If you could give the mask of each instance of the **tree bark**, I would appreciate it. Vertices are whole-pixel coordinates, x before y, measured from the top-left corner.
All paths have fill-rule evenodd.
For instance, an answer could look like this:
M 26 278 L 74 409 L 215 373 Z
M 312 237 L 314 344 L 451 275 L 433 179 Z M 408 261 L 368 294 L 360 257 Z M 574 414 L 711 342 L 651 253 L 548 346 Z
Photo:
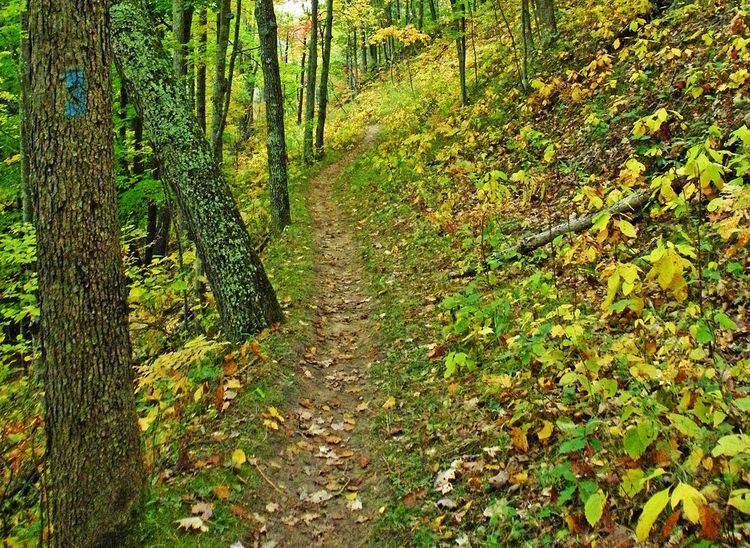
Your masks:
M 196 81 L 195 92 L 196 114 L 200 125 L 205 134 L 207 127 L 206 102 L 206 84 L 207 80 L 206 69 L 207 37 L 207 12 L 206 8 L 202 8 L 199 14 L 199 32 L 198 45 L 196 49 Z
M 465 12 L 465 0 L 451 0 L 451 4 L 454 18 L 454 31 L 456 35 L 455 39 L 459 64 L 460 90 L 462 107 L 468 105 L 468 97 L 466 83 L 466 40 L 465 23 L 466 19 Z
M 225 178 L 195 117 L 191 114 L 183 88 L 178 86 L 171 71 L 168 59 L 153 37 L 152 24 L 140 0 L 116 0 L 110 11 L 116 64 L 127 84 L 130 97 L 143 117 L 145 127 L 158 157 L 162 176 L 170 185 L 196 247 L 215 297 L 226 335 L 231 340 L 238 340 L 284 318 L 275 294 L 257 255 Z
M 541 21 L 545 34 L 545 39 L 548 41 L 557 34 L 557 29 L 556 10 L 554 0 L 537 0 L 538 9 Z
M 322 59 L 321 75 L 318 94 L 318 115 L 315 140 L 315 153 L 318 158 L 323 157 L 324 147 L 325 125 L 327 112 L 328 94 L 328 83 L 330 64 L 332 35 L 333 15 L 333 0 L 327 0 L 326 7 L 326 21 Z
M 254 99 L 255 95 L 258 64 L 251 58 L 252 67 L 248 67 L 248 63 L 242 61 L 243 69 L 243 82 L 248 98 L 240 124 L 240 138 L 242 142 L 247 141 L 254 132 Z
M 226 81 L 226 87 L 219 134 L 223 136 L 226 127 L 226 123 L 230 105 L 232 93 L 233 78 L 236 61 L 238 54 L 241 49 L 240 33 L 241 13 L 241 0 L 236 0 L 236 10 L 233 45 L 228 70 L 228 75 Z
M 305 80 L 305 69 L 307 38 L 305 34 L 303 37 L 303 44 L 300 68 L 300 76 L 298 98 L 297 121 L 298 126 L 302 123 L 302 116 L 304 100 Z
M 318 0 L 311 0 L 311 27 L 308 51 L 307 82 L 306 91 L 305 116 L 305 123 L 303 141 L 303 155 L 305 162 L 309 164 L 314 161 L 313 136 L 313 128 L 315 112 L 315 87 L 317 75 L 317 54 L 318 4 Z
M 264 79 L 264 97 L 266 106 L 267 146 L 272 231 L 279 232 L 291 223 L 290 206 L 287 185 L 287 159 L 284 120 L 284 106 L 277 49 L 277 24 L 272 0 L 256 0 L 255 13 L 260 43 L 260 54 Z
M 223 136 L 222 127 L 224 98 L 227 90 L 226 67 L 227 54 L 230 30 L 231 12 L 230 0 L 220 0 L 220 9 L 217 15 L 217 38 L 215 58 L 215 75 L 212 96 L 212 114 L 210 140 L 215 159 L 220 166 L 223 162 Z
M 133 388 L 133 372 L 127 318 L 127 294 L 119 237 L 114 166 L 112 90 L 109 71 L 111 64 L 106 0 L 31 0 L 29 7 L 30 53 L 28 129 L 35 137 L 29 142 L 30 178 L 37 192 L 36 209 L 37 256 L 47 447 L 46 454 L 51 483 L 50 505 L 54 527 L 53 544 L 58 547 L 120 545 L 122 531 L 138 501 L 145 480 Z
M 362 73 L 364 79 L 368 71 L 367 49 L 366 32 L 363 26 L 360 30 L 361 30 L 361 48 L 362 68 L 363 72 Z

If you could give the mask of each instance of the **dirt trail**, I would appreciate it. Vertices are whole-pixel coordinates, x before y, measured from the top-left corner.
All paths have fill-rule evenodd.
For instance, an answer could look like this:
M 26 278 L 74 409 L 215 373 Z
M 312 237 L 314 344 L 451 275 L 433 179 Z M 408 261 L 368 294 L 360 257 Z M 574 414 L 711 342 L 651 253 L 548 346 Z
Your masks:
M 352 237 L 351 229 L 333 199 L 333 184 L 344 169 L 373 143 L 377 128 L 369 128 L 360 145 L 323 171 L 310 184 L 310 205 L 317 248 L 316 280 L 318 291 L 317 299 L 316 340 L 298 367 L 299 390 L 296 408 L 286 423 L 294 430 L 281 447 L 275 467 L 267 468 L 268 483 L 273 483 L 279 488 L 268 496 L 280 505 L 267 514 L 265 541 L 270 546 L 361 546 L 372 542 L 369 532 L 383 498 L 386 480 L 374 455 L 377 442 L 370 430 L 369 420 L 374 409 L 382 404 L 369 378 L 369 368 L 377 353 L 371 338 L 372 328 L 370 321 L 371 304 L 365 290 L 359 250 Z

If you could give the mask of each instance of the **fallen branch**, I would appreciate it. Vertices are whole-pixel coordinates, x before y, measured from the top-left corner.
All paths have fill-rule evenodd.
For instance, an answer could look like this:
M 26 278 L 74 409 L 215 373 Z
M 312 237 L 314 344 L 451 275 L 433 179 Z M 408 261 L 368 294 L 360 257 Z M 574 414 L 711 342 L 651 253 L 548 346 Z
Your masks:
M 638 212 L 646 206 L 653 192 L 649 189 L 643 189 L 617 202 L 610 207 L 594 213 L 564 221 L 539 233 L 525 237 L 515 249 L 519 254 L 527 254 L 534 250 L 551 242 L 560 235 L 581 232 L 592 227 L 597 217 L 605 213 L 613 215 L 634 211 Z

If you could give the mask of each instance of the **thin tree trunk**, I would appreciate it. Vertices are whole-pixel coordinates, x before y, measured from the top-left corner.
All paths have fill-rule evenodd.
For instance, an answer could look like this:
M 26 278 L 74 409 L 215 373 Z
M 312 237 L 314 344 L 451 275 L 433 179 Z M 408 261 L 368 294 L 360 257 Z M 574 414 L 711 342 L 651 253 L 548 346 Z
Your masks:
M 325 32 L 323 44 L 321 75 L 318 94 L 318 115 L 315 140 L 315 153 L 318 158 L 323 157 L 324 147 L 325 125 L 327 112 L 328 92 L 328 83 L 330 64 L 332 35 L 333 17 L 333 0 L 327 0 L 326 5 L 326 15 Z
M 143 121 L 141 116 L 137 112 L 133 119 L 133 175 L 139 176 L 144 174 L 144 165 L 145 161 L 143 147 Z
M 451 0 L 451 4 L 454 18 L 454 31 L 456 35 L 455 39 L 459 64 L 460 90 L 462 107 L 468 105 L 468 97 L 466 83 L 466 56 L 465 15 L 465 0 Z
M 30 148 L 28 122 L 28 113 L 30 93 L 29 82 L 30 52 L 30 42 L 28 38 L 28 11 L 23 11 L 21 17 L 21 38 L 20 45 L 21 49 L 20 62 L 20 136 L 22 191 L 22 218 L 24 222 L 30 223 L 34 222 L 34 198 L 29 174 L 30 170 L 29 150 Z
M 37 194 L 36 212 L 37 256 L 45 410 L 46 456 L 51 485 L 50 504 L 54 533 L 50 543 L 59 547 L 120 545 L 122 532 L 140 498 L 144 475 L 133 388 L 133 373 L 127 315 L 126 287 L 119 237 L 114 166 L 112 93 L 107 23 L 108 1 L 32 0 L 29 4 L 30 55 L 28 128 L 34 138 L 29 140 L 30 176 Z
M 363 26 L 361 29 L 361 53 L 362 61 L 363 79 L 368 71 L 367 49 L 366 34 L 364 27 Z
M 121 149 L 124 151 L 127 144 L 128 114 L 128 103 L 127 94 L 125 86 L 121 83 L 119 97 L 119 110 L 118 114 L 120 126 L 119 127 L 119 134 L 120 144 L 123 148 Z M 129 176 L 130 170 L 127 155 L 123 153 L 120 158 L 120 167 L 124 175 Z
M 419 0 L 418 9 L 418 22 L 417 27 L 419 31 L 423 31 L 424 19 L 424 0 Z
M 148 201 L 146 233 L 144 244 L 144 265 L 147 266 L 151 264 L 154 256 L 154 247 L 156 242 L 157 232 L 157 222 L 158 208 L 156 204 L 152 199 Z
M 215 59 L 215 75 L 212 96 L 212 114 L 210 140 L 215 159 L 220 166 L 223 162 L 223 136 L 222 127 L 224 98 L 227 90 L 226 67 L 227 54 L 230 30 L 231 12 L 230 0 L 220 0 L 220 9 L 217 15 L 217 39 Z
M 436 1 L 438 0 L 429 0 L 429 3 L 430 15 L 433 22 L 434 23 L 438 21 L 438 13 L 436 7 Z
M 352 30 L 352 65 L 353 73 L 354 89 L 358 91 L 359 85 L 359 71 L 358 48 L 358 44 L 356 28 L 355 26 Z
M 291 223 L 290 206 L 287 185 L 287 159 L 284 120 L 284 102 L 282 92 L 279 63 L 276 49 L 277 39 L 277 24 L 272 0 L 256 0 L 255 13 L 260 43 L 260 54 L 264 79 L 264 96 L 266 107 L 267 144 L 270 205 L 273 232 L 280 232 Z
M 226 87 L 219 134 L 223 135 L 225 128 L 231 100 L 234 70 L 238 53 L 241 49 L 240 33 L 241 9 L 241 0 L 236 0 L 236 11 L 232 52 L 230 58 L 226 83 Z
M 521 0 L 521 20 L 523 44 L 522 76 L 523 86 L 525 88 L 527 87 L 528 77 L 528 61 L 530 50 L 533 47 L 532 42 L 529 8 L 528 0 Z
M 303 37 L 303 44 L 300 68 L 300 76 L 298 96 L 297 123 L 299 126 L 302 122 L 303 105 L 305 88 L 305 69 L 307 38 L 305 34 Z
M 247 141 L 254 132 L 254 102 L 258 65 L 251 57 L 252 66 L 249 70 L 245 62 L 240 63 L 244 66 L 243 83 L 244 81 L 245 91 L 248 97 L 247 102 L 244 108 L 244 113 L 240 123 L 240 140 L 243 142 Z
M 305 108 L 305 122 L 303 142 L 303 155 L 305 162 L 310 163 L 314 162 L 313 133 L 313 128 L 315 112 L 315 89 L 317 74 L 317 59 L 318 5 L 318 0 L 311 0 L 311 32 L 308 51 L 307 83 L 306 90 L 307 94 Z
M 118 67 L 125 79 L 130 97 L 143 117 L 145 126 L 159 160 L 162 176 L 169 184 L 201 258 L 221 316 L 226 336 L 231 340 L 239 340 L 283 319 L 275 294 L 261 264 L 224 176 L 196 119 L 189 110 L 183 88 L 177 85 L 169 67 L 169 61 L 153 38 L 153 25 L 139 0 L 116 0 L 110 11 L 111 17 L 113 50 Z
M 207 128 L 206 101 L 206 84 L 207 80 L 206 69 L 207 39 L 207 12 L 206 8 L 202 8 L 199 14 L 199 31 L 198 46 L 196 52 L 196 88 L 195 92 L 196 112 L 199 124 L 205 132 Z

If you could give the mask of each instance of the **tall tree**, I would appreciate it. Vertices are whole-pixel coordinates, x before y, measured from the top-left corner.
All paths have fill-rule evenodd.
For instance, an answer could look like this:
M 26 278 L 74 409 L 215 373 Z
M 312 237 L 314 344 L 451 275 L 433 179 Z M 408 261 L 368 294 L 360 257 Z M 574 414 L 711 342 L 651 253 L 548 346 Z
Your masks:
M 30 54 L 29 83 L 34 92 L 29 96 L 28 127 L 35 137 L 29 141 L 30 179 L 36 190 L 37 265 L 38 269 L 48 468 L 51 480 L 51 506 L 55 546 L 109 546 L 121 543 L 118 538 L 139 497 L 144 480 L 133 388 L 133 373 L 127 318 L 126 290 L 116 212 L 112 108 L 111 66 L 106 0 L 30 0 L 29 5 Z
M 163 179 L 170 185 L 205 268 L 206 275 L 214 295 L 227 337 L 232 340 L 238 340 L 284 318 L 275 294 L 261 264 L 219 164 L 214 159 L 211 149 L 197 120 L 191 113 L 184 88 L 177 85 L 169 60 L 153 34 L 153 25 L 140 0 L 115 0 L 111 9 L 112 40 L 115 60 L 128 88 L 128 93 L 141 115 L 158 159 Z
M 271 215 L 272 219 L 272 229 L 277 233 L 291 223 L 289 199 L 287 187 L 287 161 L 284 119 L 284 106 L 277 49 L 277 25 L 272 0 L 256 0 L 255 12 L 260 44 L 260 54 L 264 80 L 264 97 L 266 106 L 267 146 Z
M 307 38 L 306 34 L 303 34 L 303 40 L 302 53 L 300 67 L 300 75 L 298 95 L 297 123 L 298 125 L 302 123 L 303 104 L 304 99 L 305 81 L 305 69 Z
M 207 27 L 208 23 L 206 7 L 205 7 L 200 10 L 198 18 L 198 42 L 196 50 L 196 58 L 195 62 L 196 70 L 195 100 L 198 122 L 205 132 L 207 128 L 206 101 L 206 85 L 207 81 L 206 68 L 207 40 Z
M 315 110 L 315 87 L 317 76 L 317 57 L 318 53 L 317 46 L 318 22 L 318 0 L 311 0 L 311 21 L 310 38 L 308 44 L 308 55 L 307 78 L 305 112 L 305 122 L 303 140 L 303 154 L 304 160 L 308 163 L 312 163 L 314 159 L 313 136 L 313 129 Z
M 28 102 L 30 94 L 29 83 L 30 45 L 28 38 L 28 12 L 24 11 L 21 16 L 20 65 L 20 129 L 22 192 L 22 207 L 23 221 L 30 223 L 34 220 L 33 208 L 34 200 L 29 175 L 30 170 L 28 149 L 30 144 L 28 140 L 28 117 L 26 113 L 28 109 Z
M 321 74 L 318 95 L 318 115 L 315 139 L 315 153 L 317 157 L 322 157 L 323 153 L 325 126 L 327 111 L 328 89 L 328 81 L 330 64 L 332 36 L 333 16 L 333 0 L 327 0 L 326 5 L 326 9 L 325 32 L 323 40 L 323 44 Z
M 537 6 L 542 25 L 545 35 L 545 41 L 548 41 L 557 34 L 557 27 L 556 10 L 554 0 L 537 0 Z
M 459 65 L 460 89 L 462 107 L 468 105 L 468 98 L 466 82 L 466 9 L 465 4 L 466 0 L 450 0 L 454 22 L 454 32 Z
M 215 159 L 220 165 L 223 161 L 223 137 L 222 128 L 224 100 L 227 89 L 226 65 L 232 13 L 230 0 L 220 0 L 219 9 L 216 20 L 216 34 L 215 71 L 212 95 L 212 114 L 210 140 Z

